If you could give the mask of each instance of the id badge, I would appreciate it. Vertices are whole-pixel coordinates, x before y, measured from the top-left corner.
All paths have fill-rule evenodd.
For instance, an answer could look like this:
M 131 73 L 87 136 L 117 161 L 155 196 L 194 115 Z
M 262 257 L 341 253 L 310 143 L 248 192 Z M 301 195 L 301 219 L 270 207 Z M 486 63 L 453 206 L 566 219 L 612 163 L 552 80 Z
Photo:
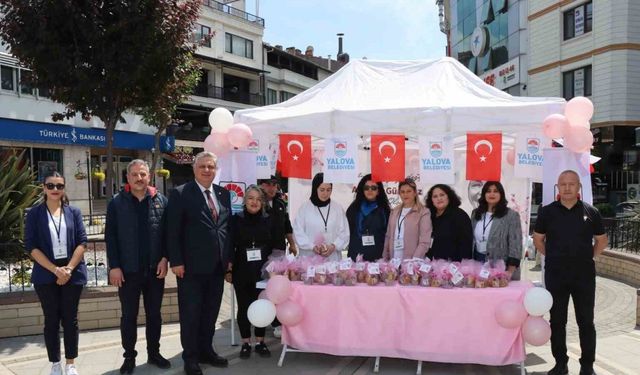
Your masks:
M 57 260 L 61 259 L 65 259 L 67 258 L 67 254 L 66 243 L 62 243 L 58 242 L 56 243 L 54 240 L 53 250 L 54 258 Z
M 404 242 L 403 239 L 395 239 L 394 242 L 394 250 L 403 250 L 404 246 Z
M 371 246 L 375 245 L 375 239 L 373 235 L 366 235 L 362 236 L 362 245 L 365 246 Z
M 247 261 L 251 262 L 254 261 L 261 261 L 262 259 L 261 254 L 261 250 L 258 248 L 248 248 L 247 251 Z

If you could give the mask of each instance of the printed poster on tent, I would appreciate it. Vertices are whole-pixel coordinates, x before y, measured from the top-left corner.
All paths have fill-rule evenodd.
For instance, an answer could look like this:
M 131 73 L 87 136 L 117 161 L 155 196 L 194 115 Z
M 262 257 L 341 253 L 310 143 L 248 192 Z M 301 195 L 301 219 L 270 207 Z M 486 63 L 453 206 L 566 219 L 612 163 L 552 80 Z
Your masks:
M 451 138 L 447 136 L 419 136 L 420 160 L 420 181 L 424 184 L 438 183 L 449 184 L 455 184 L 454 154 L 453 143 Z
M 247 147 L 248 152 L 249 151 L 255 152 L 256 164 L 256 179 L 268 179 L 273 174 L 271 166 L 273 158 L 273 153 L 270 147 L 270 144 L 266 138 L 260 139 L 253 139 Z
M 539 133 L 518 133 L 516 137 L 516 141 L 514 167 L 514 173 L 517 178 L 528 178 L 535 182 L 543 182 L 543 164 L 544 160 L 543 149 L 551 147 L 551 140 Z
M 332 183 L 351 183 L 358 180 L 358 173 L 359 169 L 357 153 L 358 151 L 358 137 L 354 136 L 345 136 L 341 137 L 326 138 L 325 142 L 324 153 L 322 160 L 324 165 L 323 169 L 324 175 L 324 181 Z

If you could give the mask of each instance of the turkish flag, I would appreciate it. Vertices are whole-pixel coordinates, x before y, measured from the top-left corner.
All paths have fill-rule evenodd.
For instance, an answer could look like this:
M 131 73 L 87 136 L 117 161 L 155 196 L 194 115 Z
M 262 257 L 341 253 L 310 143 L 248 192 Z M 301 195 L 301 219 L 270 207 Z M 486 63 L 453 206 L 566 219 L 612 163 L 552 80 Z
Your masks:
M 467 133 L 466 171 L 466 180 L 499 181 L 501 174 L 502 146 L 502 133 Z
M 279 134 L 280 169 L 283 177 L 296 178 L 311 179 L 312 165 L 312 147 L 310 135 L 290 134 Z
M 375 181 L 400 181 L 405 179 L 405 135 L 371 134 L 371 165 L 372 179 Z

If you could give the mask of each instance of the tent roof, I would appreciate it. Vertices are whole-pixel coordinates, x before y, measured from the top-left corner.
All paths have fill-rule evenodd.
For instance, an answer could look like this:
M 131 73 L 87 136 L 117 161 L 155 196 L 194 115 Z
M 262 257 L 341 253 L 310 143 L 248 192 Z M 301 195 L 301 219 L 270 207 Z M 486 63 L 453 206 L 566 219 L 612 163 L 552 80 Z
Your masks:
M 399 132 L 409 135 L 421 135 L 451 133 L 461 134 L 470 131 L 495 131 L 512 132 L 541 129 L 543 119 L 551 113 L 562 113 L 566 101 L 560 98 L 515 97 L 488 85 L 457 61 L 448 57 L 429 61 L 388 61 L 356 60 L 349 63 L 333 75 L 291 99 L 279 104 L 237 111 L 234 121 L 248 124 L 257 133 L 291 132 L 308 133 L 323 137 L 332 134 L 353 134 L 364 135 L 373 132 Z

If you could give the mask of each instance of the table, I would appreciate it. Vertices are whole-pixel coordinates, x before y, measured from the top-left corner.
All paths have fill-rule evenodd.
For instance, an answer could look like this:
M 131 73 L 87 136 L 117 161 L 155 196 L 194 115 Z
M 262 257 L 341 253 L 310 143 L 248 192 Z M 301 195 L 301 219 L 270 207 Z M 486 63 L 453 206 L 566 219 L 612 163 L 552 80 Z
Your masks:
M 293 291 L 291 299 L 303 307 L 304 317 L 301 323 L 293 327 L 283 327 L 282 341 L 284 345 L 280 365 L 287 351 L 298 351 L 322 353 L 341 356 L 357 356 L 388 357 L 437 362 L 494 365 L 521 364 L 521 370 L 526 355 L 520 328 L 507 330 L 498 325 L 494 316 L 495 308 L 505 301 L 512 300 L 522 301 L 527 290 L 533 286 L 530 282 L 515 281 L 505 288 L 466 289 L 462 288 L 448 289 L 413 286 L 368 286 L 364 284 L 353 286 L 304 285 L 300 282 L 293 282 Z

